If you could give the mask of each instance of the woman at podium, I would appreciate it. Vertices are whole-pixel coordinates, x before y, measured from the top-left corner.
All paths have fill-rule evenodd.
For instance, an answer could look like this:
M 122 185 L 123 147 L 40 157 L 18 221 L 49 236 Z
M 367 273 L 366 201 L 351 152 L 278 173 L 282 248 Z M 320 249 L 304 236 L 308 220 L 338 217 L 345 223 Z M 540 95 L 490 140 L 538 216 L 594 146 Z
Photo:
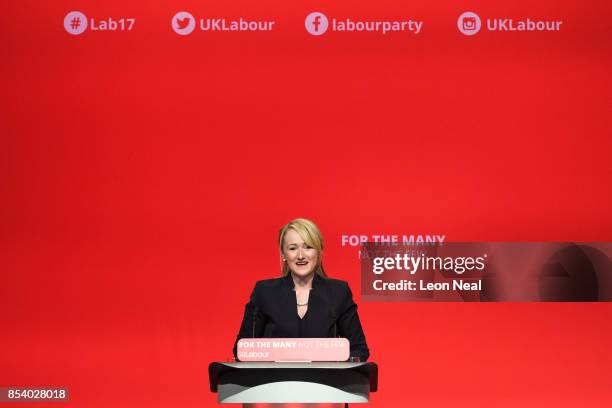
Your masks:
M 258 281 L 245 308 L 245 312 L 233 351 L 236 357 L 238 339 L 244 338 L 300 338 L 346 337 L 350 343 L 350 356 L 365 362 L 369 356 L 369 352 L 357 312 L 357 306 L 353 300 L 351 291 L 347 282 L 328 278 L 324 270 L 322 262 L 323 239 L 318 228 L 312 221 L 305 219 L 295 219 L 284 226 L 279 233 L 279 246 L 281 262 L 281 278 Z

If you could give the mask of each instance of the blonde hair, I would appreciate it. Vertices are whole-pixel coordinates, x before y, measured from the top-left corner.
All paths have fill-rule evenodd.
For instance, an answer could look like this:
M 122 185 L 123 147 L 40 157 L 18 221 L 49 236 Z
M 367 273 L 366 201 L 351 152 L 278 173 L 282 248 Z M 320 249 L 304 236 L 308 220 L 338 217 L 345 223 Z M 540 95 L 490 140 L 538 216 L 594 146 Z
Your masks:
M 327 276 L 323 268 L 321 256 L 323 248 L 323 239 L 319 229 L 314 222 L 303 218 L 299 218 L 291 221 L 281 228 L 279 235 L 279 248 L 282 255 L 283 251 L 283 243 L 287 231 L 291 229 L 297 232 L 307 245 L 317 250 L 318 256 L 315 273 L 323 277 Z M 281 276 L 287 276 L 290 272 L 289 268 L 286 262 L 282 262 L 281 269 Z

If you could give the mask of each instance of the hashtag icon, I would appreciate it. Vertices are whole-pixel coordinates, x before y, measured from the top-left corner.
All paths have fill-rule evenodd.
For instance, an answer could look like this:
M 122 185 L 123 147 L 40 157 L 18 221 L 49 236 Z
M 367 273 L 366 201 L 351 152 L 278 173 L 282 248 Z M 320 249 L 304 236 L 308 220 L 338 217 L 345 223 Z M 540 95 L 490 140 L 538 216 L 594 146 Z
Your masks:
M 87 18 L 82 12 L 78 11 L 72 11 L 65 15 L 63 23 L 64 23 L 64 27 L 67 32 L 72 35 L 79 35 L 86 31 L 88 24 Z

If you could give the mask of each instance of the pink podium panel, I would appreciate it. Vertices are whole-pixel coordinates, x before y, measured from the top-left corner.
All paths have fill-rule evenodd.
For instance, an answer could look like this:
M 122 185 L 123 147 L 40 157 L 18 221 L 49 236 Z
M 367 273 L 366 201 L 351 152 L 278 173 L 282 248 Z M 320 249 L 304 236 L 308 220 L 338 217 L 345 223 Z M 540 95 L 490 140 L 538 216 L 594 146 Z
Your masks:
M 347 361 L 349 358 L 349 353 L 350 347 L 348 339 L 344 338 L 245 338 L 239 340 L 237 347 L 237 357 L 240 361 L 251 362 L 257 361 L 280 362 L 297 361 L 295 362 L 316 361 Z

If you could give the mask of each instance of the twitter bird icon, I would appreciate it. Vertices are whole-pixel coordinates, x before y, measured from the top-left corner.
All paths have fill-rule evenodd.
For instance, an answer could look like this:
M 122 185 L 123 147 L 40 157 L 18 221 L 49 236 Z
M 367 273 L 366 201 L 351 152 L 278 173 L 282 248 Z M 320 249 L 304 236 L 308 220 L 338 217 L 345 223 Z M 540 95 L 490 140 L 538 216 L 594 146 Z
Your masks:
M 196 24 L 195 18 L 188 12 L 184 11 L 180 11 L 173 16 L 171 23 L 172 29 L 178 34 L 184 36 L 192 33 L 195 28 Z

